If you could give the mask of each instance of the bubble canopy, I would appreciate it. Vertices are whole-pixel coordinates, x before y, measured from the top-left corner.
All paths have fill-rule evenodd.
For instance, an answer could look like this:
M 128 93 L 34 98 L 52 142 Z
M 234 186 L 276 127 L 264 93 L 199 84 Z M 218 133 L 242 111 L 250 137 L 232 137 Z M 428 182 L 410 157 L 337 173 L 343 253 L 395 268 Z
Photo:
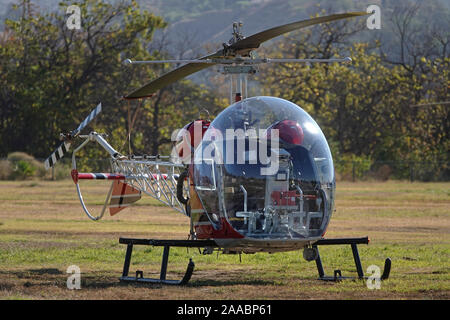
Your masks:
M 331 153 L 325 137 L 320 128 L 310 115 L 294 103 L 278 98 L 261 96 L 246 99 L 231 105 L 218 115 L 205 133 L 202 142 L 195 150 L 193 177 L 197 192 L 210 221 L 218 231 L 225 221 L 243 236 L 252 239 L 300 239 L 320 237 L 324 234 L 334 208 L 335 178 Z

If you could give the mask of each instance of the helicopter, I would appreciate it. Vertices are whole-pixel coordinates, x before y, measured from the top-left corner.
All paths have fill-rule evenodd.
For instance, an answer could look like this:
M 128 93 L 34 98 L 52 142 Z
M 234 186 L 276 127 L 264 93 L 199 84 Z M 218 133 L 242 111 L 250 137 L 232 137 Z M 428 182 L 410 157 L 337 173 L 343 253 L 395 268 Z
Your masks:
M 124 60 L 125 65 L 161 63 L 177 63 L 182 65 L 124 96 L 125 100 L 150 98 L 160 89 L 189 75 L 215 65 L 223 67 L 222 73 L 230 77 L 230 104 L 212 120 L 197 119 L 189 123 L 174 136 L 174 144 L 171 156 L 123 155 L 107 142 L 104 135 L 94 131 L 86 135 L 79 134 L 102 110 L 101 102 L 74 131 L 60 135 L 63 141 L 45 162 L 46 169 L 52 167 L 67 152 L 76 139 L 85 139 L 72 153 L 72 176 L 82 208 L 89 218 L 95 221 L 102 219 L 107 208 L 112 216 L 138 201 L 145 193 L 190 218 L 189 238 L 185 240 L 138 239 L 120 238 L 119 242 L 127 245 L 123 273 L 120 281 L 151 282 L 182 285 L 189 281 L 195 266 L 191 258 L 182 280 L 166 280 L 166 273 L 170 247 L 192 247 L 203 248 L 203 254 L 210 254 L 216 249 L 226 254 L 266 252 L 272 253 L 303 249 L 303 257 L 308 261 L 316 261 L 320 279 L 338 281 L 344 278 L 339 270 L 335 270 L 333 277 L 325 275 L 317 246 L 347 244 L 351 246 L 359 279 L 365 278 L 356 244 L 369 244 L 369 238 L 324 239 L 333 212 L 336 186 L 332 155 L 326 139 L 320 127 L 306 111 L 292 102 L 277 97 L 263 96 L 247 97 L 247 77 L 257 72 L 256 65 L 271 63 L 350 63 L 352 58 L 310 59 L 280 59 L 256 58 L 252 53 L 263 43 L 285 33 L 321 23 L 367 15 L 367 12 L 349 12 L 308 19 L 278 26 L 244 38 L 241 31 L 242 23 L 235 21 L 231 39 L 217 52 L 192 60 L 162 60 L 142 61 Z M 133 245 L 164 246 L 160 279 L 144 278 L 142 271 L 136 271 L 136 276 L 128 276 Z M 110 156 L 112 173 L 81 173 L 77 171 L 76 154 L 90 141 L 97 142 Z M 80 182 L 85 179 L 113 180 L 100 214 L 93 215 L 83 201 Z M 389 277 L 391 260 L 387 257 L 381 280 Z

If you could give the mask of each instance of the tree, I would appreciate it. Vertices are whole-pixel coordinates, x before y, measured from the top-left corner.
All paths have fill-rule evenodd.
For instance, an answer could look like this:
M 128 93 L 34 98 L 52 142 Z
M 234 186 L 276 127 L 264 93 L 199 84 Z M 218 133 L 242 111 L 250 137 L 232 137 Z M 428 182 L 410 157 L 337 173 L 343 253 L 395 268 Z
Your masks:
M 16 8 L 23 13 L 14 20 L 7 20 L 5 37 L 0 45 L 1 60 L 0 65 L 0 119 L 1 123 L 0 136 L 3 142 L 0 146 L 0 157 L 12 151 L 21 150 L 41 158 L 46 157 L 59 142 L 57 138 L 60 132 L 68 132 L 74 129 L 98 102 L 102 102 L 103 112 L 95 124 L 96 129 L 108 133 L 111 144 L 118 147 L 120 152 L 159 153 L 161 145 L 168 152 L 172 131 L 195 119 L 201 109 L 206 108 L 213 114 L 221 108 L 213 93 L 186 80 L 181 81 L 161 90 L 152 98 L 139 101 L 128 101 L 121 99 L 126 93 L 166 71 L 168 66 L 151 66 L 125 67 L 122 63 L 123 59 L 147 60 L 167 58 L 167 44 L 153 42 L 153 32 L 167 25 L 162 19 L 145 10 L 141 10 L 135 0 L 113 4 L 85 0 L 80 2 L 63 2 L 56 13 L 41 13 L 27 1 L 22 1 Z M 81 10 L 81 30 L 71 30 L 67 28 L 65 11 L 69 5 L 78 5 Z M 82 150 L 83 154 L 89 153 L 90 157 L 100 157 L 101 150 Z
M 439 54 L 446 54 L 447 42 L 441 33 L 439 37 L 432 33 L 421 34 L 423 43 L 434 44 L 433 48 L 427 51 L 423 45 L 403 50 L 402 59 L 398 61 L 392 60 L 395 56 L 386 56 L 380 48 L 380 43 L 366 44 L 367 43 L 351 44 L 350 39 L 359 34 L 348 30 L 349 25 L 331 26 L 326 24 L 305 31 L 300 35 L 293 37 L 285 37 L 269 55 L 291 58 L 330 58 L 349 54 L 354 61 L 349 65 L 341 64 L 286 64 L 266 70 L 262 79 L 266 92 L 295 102 L 313 116 L 322 128 L 330 143 L 335 159 L 360 157 L 375 159 L 379 161 L 405 161 L 404 171 L 409 168 L 409 162 L 425 161 L 434 162 L 433 171 L 441 171 L 442 163 L 448 164 L 449 159 L 448 118 L 449 83 L 448 70 L 448 57 Z M 409 38 L 406 26 L 412 18 L 414 11 L 402 17 L 407 20 L 402 24 L 399 17 L 396 21 L 401 31 L 399 36 Z M 353 30 L 363 30 L 352 25 Z M 433 102 L 430 106 L 426 102 Z
M 7 38 L 3 40 L 0 46 L 0 84 L 2 88 L 0 92 L 1 120 L 0 136 L 3 142 L 0 147 L 0 156 L 14 150 L 22 150 L 39 157 L 45 157 L 56 144 L 55 138 L 62 132 L 71 131 L 100 100 L 106 108 L 102 118 L 108 123 L 117 123 L 117 101 L 129 85 L 137 85 L 140 79 L 149 77 L 154 74 L 151 68 L 144 67 L 133 73 L 127 72 L 120 62 L 126 57 L 132 56 L 138 59 L 151 59 L 150 54 L 144 49 L 151 40 L 154 30 L 166 26 L 163 20 L 146 11 L 141 11 L 136 2 L 121 2 L 114 5 L 90 0 L 79 2 L 62 2 L 57 12 L 42 14 L 32 8 L 30 1 L 25 0 L 16 7 L 22 9 L 23 13 L 18 20 L 6 20 Z M 69 30 L 66 25 L 65 9 L 70 5 L 78 5 L 81 9 L 81 30 Z

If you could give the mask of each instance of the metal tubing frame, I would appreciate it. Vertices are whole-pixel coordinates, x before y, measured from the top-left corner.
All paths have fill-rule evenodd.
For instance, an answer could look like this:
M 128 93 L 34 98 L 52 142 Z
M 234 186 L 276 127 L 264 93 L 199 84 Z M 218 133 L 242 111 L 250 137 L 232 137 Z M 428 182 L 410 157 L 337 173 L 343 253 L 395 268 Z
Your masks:
M 113 171 L 124 175 L 127 183 L 150 196 L 181 213 L 187 216 L 186 207 L 177 199 L 176 192 L 177 178 L 182 170 L 186 169 L 184 165 L 167 161 L 160 161 L 155 156 L 155 160 L 131 160 L 127 159 L 115 150 L 99 133 L 92 132 L 88 135 L 78 136 L 85 139 L 73 152 L 72 157 L 72 169 L 76 171 L 76 153 L 86 145 L 89 141 L 95 141 L 110 154 Z M 85 205 L 78 182 L 76 182 L 76 186 L 79 199 L 85 213 L 92 220 L 96 221 L 102 218 L 111 194 L 112 188 L 105 201 L 105 205 L 100 215 L 96 217 L 89 212 Z M 164 172 L 160 169 L 164 167 Z
M 165 161 L 141 160 L 125 160 L 113 159 L 112 164 L 113 170 L 125 175 L 127 178 L 127 183 L 148 195 L 170 207 L 187 216 L 187 213 L 185 207 L 178 199 L 176 195 L 177 176 L 181 173 L 176 171 L 184 170 L 184 165 Z M 160 167 L 165 168 L 167 172 L 162 172 Z M 160 178 L 164 175 L 168 176 L 165 178 Z

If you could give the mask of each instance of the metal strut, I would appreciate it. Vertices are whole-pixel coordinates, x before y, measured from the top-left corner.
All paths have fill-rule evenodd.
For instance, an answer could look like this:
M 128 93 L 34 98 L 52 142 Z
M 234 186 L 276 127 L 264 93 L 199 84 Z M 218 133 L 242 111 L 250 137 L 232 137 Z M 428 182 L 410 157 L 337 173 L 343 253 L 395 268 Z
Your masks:
M 369 237 L 365 237 L 361 238 L 352 238 L 330 239 L 322 239 L 311 245 L 316 252 L 316 258 L 315 260 L 319 275 L 319 280 L 330 281 L 339 281 L 343 279 L 354 279 L 354 277 L 343 277 L 341 270 L 334 270 L 333 276 L 329 276 L 325 275 L 323 266 L 319 251 L 318 246 L 331 245 L 350 245 L 351 247 L 356 269 L 358 275 L 358 279 L 366 279 L 362 266 L 357 246 L 357 244 L 369 244 Z M 385 280 L 389 278 L 390 271 L 391 267 L 391 259 L 387 258 L 385 262 L 383 274 L 381 275 L 380 280 Z

